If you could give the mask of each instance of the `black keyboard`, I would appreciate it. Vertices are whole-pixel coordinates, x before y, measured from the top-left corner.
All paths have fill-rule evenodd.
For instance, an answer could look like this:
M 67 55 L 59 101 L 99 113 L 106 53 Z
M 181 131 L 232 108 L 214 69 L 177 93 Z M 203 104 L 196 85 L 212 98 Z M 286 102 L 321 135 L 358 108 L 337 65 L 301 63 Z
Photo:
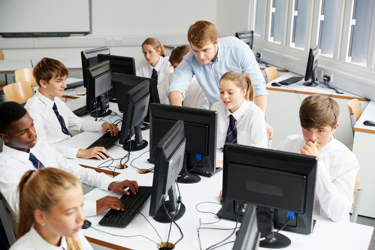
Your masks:
M 77 109 L 73 111 L 74 114 L 80 117 L 84 116 L 85 115 L 90 113 L 91 112 L 87 111 L 86 106 L 84 106 L 82 107 Z
M 191 173 L 192 173 L 206 177 L 211 177 L 215 175 L 223 169 L 219 168 L 216 168 L 214 172 L 210 172 L 197 170 L 192 170 Z M 189 169 L 188 172 L 190 172 Z
M 79 81 L 67 84 L 67 87 L 64 89 L 67 90 L 72 89 L 78 87 L 79 87 L 84 85 L 83 80 L 81 81 Z
M 291 77 L 284 80 L 278 82 L 283 85 L 287 85 L 298 82 L 299 81 L 303 79 L 305 77 Z
M 151 194 L 152 187 L 140 186 L 138 192 L 135 196 L 130 190 L 130 196 L 123 195 L 120 199 L 124 206 L 124 211 L 111 209 L 102 219 L 99 223 L 100 225 L 105 226 L 122 227 L 126 227 L 140 210 Z
M 107 149 L 113 145 L 120 137 L 120 132 L 116 135 L 118 136 L 111 136 L 111 135 L 109 131 L 107 131 L 107 133 L 103 135 L 95 141 L 89 146 L 85 149 L 89 149 L 95 147 L 103 147 Z M 94 158 L 92 159 L 97 159 L 95 158 Z

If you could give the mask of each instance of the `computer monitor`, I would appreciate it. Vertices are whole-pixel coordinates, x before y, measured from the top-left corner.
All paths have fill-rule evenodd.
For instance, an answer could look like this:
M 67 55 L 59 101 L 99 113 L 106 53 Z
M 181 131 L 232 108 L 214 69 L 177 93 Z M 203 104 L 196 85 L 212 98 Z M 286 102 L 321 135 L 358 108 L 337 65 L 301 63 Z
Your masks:
M 157 144 L 155 148 L 157 153 L 154 171 L 150 209 L 149 215 L 159 222 L 166 223 L 180 219 L 185 212 L 185 207 L 181 200 L 180 194 L 177 196 L 175 181 L 183 166 L 185 148 L 186 144 L 186 139 L 184 135 L 184 121 L 177 121 L 172 127 Z M 169 197 L 168 201 L 165 200 Z
M 224 147 L 223 190 L 222 208 L 218 214 L 219 217 L 236 220 L 241 212 L 240 208 L 248 203 L 252 204 L 257 206 L 257 212 L 258 228 L 261 233 L 261 237 L 266 237 L 267 239 L 260 242 L 260 247 L 283 247 L 287 246 L 291 243 L 289 239 L 283 235 L 274 232 L 274 228 L 277 228 L 303 234 L 309 234 L 313 232 L 314 222 L 313 218 L 314 204 L 315 184 L 317 169 L 317 161 L 316 157 L 280 151 L 227 143 Z M 288 211 L 295 213 L 294 218 L 288 221 L 287 215 L 292 216 Z
M 233 250 L 258 250 L 259 246 L 259 244 L 260 232 L 258 231 L 256 211 L 256 206 L 254 205 L 248 204 L 246 210 L 246 211 L 242 219 L 241 224 L 240 230 L 237 233 L 237 237 L 234 245 Z
M 147 141 L 143 140 L 140 125 L 141 122 L 144 118 L 146 116 L 149 105 L 150 94 L 149 91 L 149 81 L 144 81 L 134 87 L 125 94 L 124 111 L 121 130 L 120 135 L 119 143 L 123 144 L 123 148 L 128 151 L 137 151 L 143 149 L 149 145 Z M 135 140 L 126 141 L 128 138 L 131 139 L 129 136 L 134 128 Z
M 99 54 L 98 57 L 98 62 L 100 62 L 108 60 L 110 61 L 110 66 L 112 73 L 120 73 L 130 75 L 136 75 L 135 61 L 133 57 L 128 57 L 120 56 L 105 54 Z
M 254 31 L 243 31 L 239 32 L 236 32 L 235 36 L 240 39 L 240 40 L 244 42 L 252 49 L 253 45 L 253 35 Z
M 180 120 L 184 121 L 185 135 L 187 140 L 183 171 L 178 179 L 178 182 L 183 183 L 194 183 L 200 181 L 200 177 L 188 172 L 198 173 L 198 174 L 204 171 L 212 173 L 216 171 L 216 136 L 217 112 L 215 111 L 192 108 L 161 104 L 152 103 L 150 106 L 150 162 L 154 162 L 156 157 L 156 145 L 167 132 L 172 128 L 176 121 Z
M 87 68 L 88 73 L 88 79 L 86 89 L 86 100 L 91 100 L 90 102 L 86 102 L 86 106 L 90 104 L 93 106 L 89 109 L 96 111 L 91 113 L 91 116 L 96 117 L 102 117 L 107 115 L 111 113 L 111 110 L 109 110 L 109 92 L 111 89 L 111 74 L 110 65 L 109 61 L 105 61 L 92 66 Z
M 315 72 L 317 68 L 319 55 L 319 50 L 318 45 L 314 45 L 316 46 L 311 47 L 309 51 L 309 55 L 307 63 L 306 71 L 305 75 L 304 80 L 307 81 L 311 78 L 311 82 L 305 82 L 304 85 L 307 86 L 314 87 L 318 85 L 315 81 L 316 80 L 315 76 Z

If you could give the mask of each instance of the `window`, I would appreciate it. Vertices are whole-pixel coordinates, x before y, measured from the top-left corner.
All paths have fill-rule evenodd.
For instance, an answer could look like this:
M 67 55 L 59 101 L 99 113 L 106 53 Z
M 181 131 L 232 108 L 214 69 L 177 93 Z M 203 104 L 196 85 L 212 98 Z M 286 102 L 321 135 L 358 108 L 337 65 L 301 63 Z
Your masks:
M 308 0 L 295 0 L 294 6 L 293 19 L 293 23 L 292 38 L 291 47 L 299 48 L 304 49 L 305 43 L 306 21 L 307 18 Z
M 322 0 L 320 19 L 319 36 L 319 45 L 320 53 L 325 56 L 333 58 L 334 42 L 335 28 L 336 24 L 338 4 L 338 0 Z
M 256 0 L 255 18 L 255 25 L 254 29 L 255 35 L 257 35 L 261 36 L 262 20 L 263 0 Z
M 273 0 L 272 2 L 271 15 L 271 22 L 270 39 L 268 40 L 278 43 L 282 42 L 281 41 L 282 29 L 283 15 L 284 1 L 282 0 Z
M 367 65 L 367 61 L 369 45 L 371 29 L 372 19 L 374 4 L 375 0 L 354 0 L 353 4 L 353 8 L 351 24 L 350 41 L 347 61 L 365 66 Z

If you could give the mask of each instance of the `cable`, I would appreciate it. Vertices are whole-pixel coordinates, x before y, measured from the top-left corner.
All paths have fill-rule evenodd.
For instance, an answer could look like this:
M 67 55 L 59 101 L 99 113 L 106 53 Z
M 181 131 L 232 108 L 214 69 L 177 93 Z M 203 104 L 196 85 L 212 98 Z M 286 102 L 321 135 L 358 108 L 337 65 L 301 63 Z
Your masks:
M 139 215 L 140 213 L 152 227 L 154 229 L 158 236 L 161 241 L 159 242 L 163 242 L 163 241 L 160 235 L 156 229 L 150 222 L 145 215 L 144 215 L 140 212 L 138 210 Z
M 188 173 L 189 173 L 194 170 L 194 169 L 198 164 L 200 161 L 201 160 L 197 161 L 197 162 L 194 166 L 194 167 L 189 170 Z
M 141 170 L 133 165 L 134 160 L 136 160 L 143 156 L 145 154 L 149 152 L 150 151 L 145 151 L 147 152 L 144 152 L 139 156 L 135 158 L 131 161 L 130 166 L 131 166 L 136 169 L 139 170 Z M 146 170 L 148 171 L 143 173 L 146 173 L 152 172 L 154 171 L 154 167 L 152 167 Z

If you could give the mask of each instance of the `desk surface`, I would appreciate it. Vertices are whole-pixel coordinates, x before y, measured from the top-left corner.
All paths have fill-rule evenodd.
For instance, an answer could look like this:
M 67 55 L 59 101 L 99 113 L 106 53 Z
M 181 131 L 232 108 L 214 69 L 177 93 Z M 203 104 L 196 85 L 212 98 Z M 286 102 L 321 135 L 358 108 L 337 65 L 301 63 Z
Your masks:
M 367 99 L 354 94 L 343 91 L 340 91 L 344 93 L 342 94 L 337 94 L 333 89 L 325 88 L 324 88 L 319 85 L 315 87 L 311 87 L 305 86 L 302 84 L 306 81 L 302 80 L 296 83 L 288 85 L 282 85 L 279 87 L 277 87 L 270 85 L 274 82 L 278 82 L 294 76 L 301 76 L 292 72 L 288 72 L 270 82 L 266 84 L 267 90 L 271 90 L 289 92 L 293 93 L 306 94 L 312 95 L 313 94 L 319 94 L 326 95 L 331 97 L 347 99 L 352 99 L 356 98 L 362 101 L 370 101 Z
M 0 73 L 11 73 L 19 69 L 30 68 L 32 67 L 31 61 L 28 59 L 23 59 L 21 60 L 0 60 Z
M 82 65 L 81 58 L 53 58 L 57 60 L 58 60 L 63 63 L 68 70 L 80 70 L 82 69 Z M 34 66 L 43 58 L 32 58 L 31 61 L 32 61 L 32 65 Z
M 356 123 L 354 127 L 354 131 L 364 132 L 371 133 L 375 133 L 375 126 L 368 126 L 363 124 L 364 121 L 367 120 L 375 121 L 375 103 L 374 101 L 370 101 L 367 106 Z

